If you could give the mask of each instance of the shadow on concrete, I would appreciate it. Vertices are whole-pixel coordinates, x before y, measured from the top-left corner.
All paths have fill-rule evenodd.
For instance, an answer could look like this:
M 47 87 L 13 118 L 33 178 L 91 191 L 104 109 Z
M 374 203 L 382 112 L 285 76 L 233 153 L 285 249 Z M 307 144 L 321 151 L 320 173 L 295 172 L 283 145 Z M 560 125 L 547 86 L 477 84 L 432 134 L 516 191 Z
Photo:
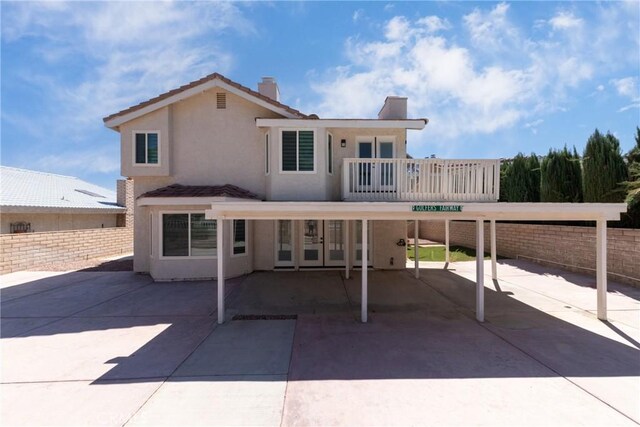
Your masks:
M 626 335 L 627 345 L 546 313 L 515 299 L 508 293 L 485 288 L 487 323 L 480 324 L 474 320 L 475 284 L 448 270 L 424 270 L 423 279 L 417 280 L 405 271 L 375 271 L 370 273 L 369 288 L 370 323 L 359 323 L 360 299 L 360 277 L 358 271 L 347 281 L 340 272 L 257 273 L 227 282 L 227 319 L 240 314 L 252 319 L 257 315 L 297 315 L 296 320 L 229 320 L 222 326 L 215 325 L 216 290 L 215 281 L 171 283 L 152 283 L 148 277 L 127 273 L 103 273 L 82 280 L 79 275 L 96 273 L 69 273 L 2 290 L 3 338 L 44 336 L 168 323 L 168 327 L 132 353 L 110 358 L 102 363 L 116 365 L 94 380 L 94 384 L 114 379 L 135 382 L 180 380 L 225 381 L 225 376 L 232 375 L 269 381 L 270 375 L 288 375 L 289 380 L 324 380 L 464 378 L 582 377 L 631 377 L 640 375 L 638 342 Z M 17 323 L 5 333 L 5 321 L 26 321 L 26 326 Z M 623 332 L 613 325 L 607 325 L 616 332 Z M 37 325 L 39 319 L 46 319 L 43 325 Z

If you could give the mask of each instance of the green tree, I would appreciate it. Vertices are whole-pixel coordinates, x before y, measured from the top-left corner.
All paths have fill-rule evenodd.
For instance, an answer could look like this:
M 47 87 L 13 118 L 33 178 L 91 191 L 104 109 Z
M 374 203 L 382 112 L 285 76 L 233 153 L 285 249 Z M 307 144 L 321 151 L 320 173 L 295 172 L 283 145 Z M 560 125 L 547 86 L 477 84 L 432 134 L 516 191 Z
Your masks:
M 519 153 L 514 158 L 509 161 L 504 162 L 501 172 L 501 200 L 512 202 L 540 202 L 540 170 L 538 158 L 535 154 L 528 156 Z
M 628 170 L 621 153 L 620 144 L 617 138 L 609 133 L 603 135 L 597 130 L 588 138 L 583 157 L 583 170 L 584 202 L 622 202 L 626 196 L 622 183 L 628 180 Z
M 579 156 L 574 146 L 572 153 L 565 146 L 563 150 L 558 150 L 550 149 L 549 153 L 542 161 L 540 169 L 541 171 L 541 181 L 540 198 L 542 202 L 568 202 L 575 203 L 582 202 L 583 197 L 582 190 L 582 174 Z
M 628 206 L 628 212 L 622 216 L 622 222 L 625 227 L 640 228 L 640 130 L 637 126 L 635 139 L 636 145 L 625 156 L 628 162 L 629 180 L 625 182 L 626 198 L 625 200 Z

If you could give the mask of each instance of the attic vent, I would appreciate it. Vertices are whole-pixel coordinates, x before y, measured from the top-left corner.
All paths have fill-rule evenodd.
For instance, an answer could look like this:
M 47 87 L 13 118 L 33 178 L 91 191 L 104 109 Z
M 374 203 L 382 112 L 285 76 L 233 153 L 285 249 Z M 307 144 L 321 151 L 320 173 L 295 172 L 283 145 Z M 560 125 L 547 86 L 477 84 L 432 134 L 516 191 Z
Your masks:
M 216 94 L 217 100 L 217 109 L 226 109 L 226 93 L 218 93 Z
M 104 196 L 87 190 L 79 189 L 75 189 L 77 192 L 88 195 L 93 197 L 104 198 L 106 197 Z

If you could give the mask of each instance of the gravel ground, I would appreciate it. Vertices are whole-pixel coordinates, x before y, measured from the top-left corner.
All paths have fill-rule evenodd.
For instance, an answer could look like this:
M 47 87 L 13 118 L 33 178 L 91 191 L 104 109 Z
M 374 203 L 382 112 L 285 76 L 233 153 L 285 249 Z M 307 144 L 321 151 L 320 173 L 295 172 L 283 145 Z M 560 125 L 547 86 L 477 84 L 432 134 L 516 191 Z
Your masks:
M 41 265 L 30 269 L 32 271 L 133 271 L 133 261 L 131 256 L 124 257 L 115 259 L 111 258 L 100 258 L 78 261 L 61 262 Z

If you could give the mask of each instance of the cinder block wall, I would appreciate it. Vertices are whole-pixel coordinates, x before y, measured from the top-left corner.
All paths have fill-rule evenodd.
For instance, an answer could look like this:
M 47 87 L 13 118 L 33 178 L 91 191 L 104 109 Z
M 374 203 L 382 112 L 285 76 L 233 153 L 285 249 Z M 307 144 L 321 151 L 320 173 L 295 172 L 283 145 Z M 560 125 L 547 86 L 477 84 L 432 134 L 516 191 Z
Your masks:
M 113 227 L 107 228 L 36 233 L 12 234 L 0 234 L 0 274 L 30 269 L 39 265 L 60 262 L 76 261 L 133 252 L 132 227 Z
M 595 274 L 596 258 L 595 227 L 586 227 L 501 223 L 496 223 L 496 245 L 498 254 L 510 258 L 524 257 L 543 264 L 564 268 L 571 271 Z M 640 282 L 640 229 L 616 229 L 608 228 L 607 233 L 607 264 L 610 279 L 638 286 Z M 450 243 L 475 248 L 475 222 L 450 221 Z M 420 237 L 443 242 L 445 238 L 444 221 L 420 221 Z M 485 221 L 485 250 L 489 250 L 490 244 L 489 223 Z M 414 228 L 411 223 L 408 228 Z
M 127 207 L 126 214 L 118 214 L 117 227 L 18 234 L 0 234 L 0 274 L 30 269 L 42 265 L 59 262 L 78 261 L 133 252 L 133 229 L 134 205 L 133 180 L 117 180 L 117 203 Z

